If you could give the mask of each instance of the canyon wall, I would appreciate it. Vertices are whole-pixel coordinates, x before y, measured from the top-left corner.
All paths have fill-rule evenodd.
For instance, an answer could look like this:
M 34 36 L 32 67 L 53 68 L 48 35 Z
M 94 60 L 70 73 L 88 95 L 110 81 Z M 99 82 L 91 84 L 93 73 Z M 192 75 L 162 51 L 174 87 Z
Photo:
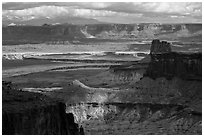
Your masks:
M 2 97 L 3 101 L 2 102 L 2 134 L 5 135 L 49 135 L 47 134 L 54 135 L 66 135 L 70 134 L 74 135 L 81 134 L 79 130 L 78 124 L 74 123 L 74 117 L 72 113 L 66 114 L 65 109 L 65 104 L 61 103 L 60 101 L 51 99 L 41 94 L 28 92 L 24 92 L 16 89 L 11 83 L 5 82 L 3 80 Z
M 153 54 L 151 56 L 151 61 L 149 64 L 149 66 L 145 75 L 152 78 L 163 77 L 169 78 L 176 77 L 177 77 L 188 80 L 189 79 L 197 80 L 201 81 L 202 79 L 202 53 L 183 53 L 169 52 L 171 53 Z
M 173 39 L 177 39 L 181 37 L 194 37 L 199 36 L 201 39 L 202 33 L 202 24 L 97 24 L 81 25 L 63 24 L 60 25 L 54 25 L 32 26 L 8 26 L 2 28 L 2 39 L 3 45 L 16 44 L 33 44 L 37 43 L 60 44 L 66 44 L 78 42 L 84 42 L 92 41 L 97 41 L 101 39 L 110 39 L 114 40 L 123 39 L 133 39 L 137 38 L 142 39 L 151 39 L 158 38 Z
M 139 134 L 172 134 L 202 134 L 201 113 L 197 113 L 184 108 L 183 106 L 167 104 L 152 104 L 144 103 L 140 104 L 140 103 L 136 104 L 132 103 L 117 103 L 101 104 L 92 103 L 88 104 L 76 104 L 71 106 L 67 106 L 67 112 L 73 113 L 75 118 L 76 122 L 81 124 L 85 129 L 85 135 L 93 134 L 102 135 L 106 134 L 108 135 L 112 134 L 116 135 Z

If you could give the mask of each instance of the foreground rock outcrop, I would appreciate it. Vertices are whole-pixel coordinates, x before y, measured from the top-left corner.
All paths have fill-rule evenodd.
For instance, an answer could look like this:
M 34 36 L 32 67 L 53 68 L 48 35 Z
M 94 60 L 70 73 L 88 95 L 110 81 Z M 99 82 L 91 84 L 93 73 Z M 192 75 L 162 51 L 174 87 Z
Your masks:
M 2 95 L 2 134 L 5 135 L 49 135 L 47 134 L 54 135 L 65 135 L 70 134 L 74 135 L 81 134 L 78 125 L 74 121 L 74 117 L 72 113 L 66 114 L 65 109 L 65 105 L 57 100 L 51 99 L 41 94 L 28 92 L 24 92 L 13 88 L 12 84 L 7 82 L 3 82 Z

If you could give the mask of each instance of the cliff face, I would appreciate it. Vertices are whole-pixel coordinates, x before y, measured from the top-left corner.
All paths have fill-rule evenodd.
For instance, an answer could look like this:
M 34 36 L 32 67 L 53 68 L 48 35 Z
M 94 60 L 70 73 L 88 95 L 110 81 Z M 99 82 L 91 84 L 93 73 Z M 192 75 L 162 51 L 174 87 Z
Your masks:
M 126 67 L 128 66 L 121 66 L 119 67 L 115 66 L 111 66 L 109 72 L 110 72 L 109 77 L 111 77 L 111 82 L 109 83 L 125 84 L 129 84 L 134 83 L 140 81 L 140 80 L 143 76 L 146 71 L 146 69 L 148 66 L 148 64 L 144 63 L 140 63 L 142 64 L 137 64 L 136 66 L 134 65 Z
M 128 103 L 117 103 L 103 104 L 91 103 L 89 104 L 78 104 L 71 106 L 67 106 L 67 112 L 73 113 L 75 118 L 76 122 L 84 125 L 85 129 L 85 134 L 117 134 L 121 135 L 122 134 L 126 135 L 129 134 L 202 134 L 201 117 L 201 113 L 196 113 L 184 108 L 183 106 L 167 104 L 154 104 L 144 103 L 140 104 Z
M 174 77 L 179 77 L 183 79 L 189 79 L 198 80 L 202 80 L 202 53 L 189 53 L 191 54 L 186 53 L 182 53 L 170 52 L 171 53 L 156 54 L 152 54 L 151 57 L 151 61 L 149 64 L 149 66 L 146 72 L 146 76 L 153 78 L 161 77 L 165 77 L 168 79 Z
M 166 42 L 160 42 L 159 40 L 155 40 L 152 42 L 151 53 L 149 56 L 150 60 L 145 62 L 141 61 L 137 64 L 124 67 L 119 67 L 113 68 L 112 72 L 116 75 L 118 75 L 118 70 L 122 74 L 129 71 L 133 71 L 138 74 L 141 70 L 141 69 L 145 70 L 138 78 L 137 74 L 134 79 L 140 79 L 132 82 L 134 83 L 129 83 L 129 87 L 131 87 L 133 91 L 128 94 L 124 92 L 118 92 L 116 96 L 122 101 L 134 102 L 153 103 L 158 103 L 167 104 L 172 103 L 185 105 L 196 111 L 201 112 L 202 104 L 202 60 L 202 53 L 185 53 L 171 52 L 171 46 Z M 142 69 L 140 64 L 145 64 Z M 124 77 L 124 79 L 129 79 L 127 78 Z
M 152 44 L 150 51 L 150 54 L 162 53 L 166 53 L 171 52 L 171 48 L 170 43 L 168 43 L 165 41 L 160 42 L 160 40 L 154 40 L 153 39 Z
M 74 118 L 72 113 L 66 114 L 65 109 L 65 104 L 62 103 L 56 100 L 52 100 L 46 96 L 36 93 L 25 92 L 14 89 L 11 84 L 3 81 L 2 102 L 2 134 L 7 135 L 49 135 L 47 134 L 54 135 L 64 135 L 71 134 L 73 135 L 80 134 L 78 126 L 75 122 L 74 124 Z
M 202 32 L 202 24 L 172 24 L 174 25 L 166 24 L 99 24 L 79 25 L 65 24 L 64 25 L 60 25 L 28 26 L 10 26 L 2 28 L 2 38 L 3 44 L 12 44 L 45 43 L 49 43 L 53 44 L 57 43 L 62 44 L 67 44 L 76 40 L 82 41 L 86 41 L 91 38 L 92 40 L 107 39 L 133 39 L 137 38 L 142 39 L 150 39 L 163 37 L 166 39 L 176 39 L 182 37 L 201 36 Z

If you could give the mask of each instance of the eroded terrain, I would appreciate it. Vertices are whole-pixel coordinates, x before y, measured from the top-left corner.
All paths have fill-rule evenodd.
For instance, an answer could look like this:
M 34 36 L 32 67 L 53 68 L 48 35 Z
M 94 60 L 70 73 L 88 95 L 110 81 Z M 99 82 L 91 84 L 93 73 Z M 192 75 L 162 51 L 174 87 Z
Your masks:
M 155 40 L 154 42 L 148 41 L 111 42 L 95 44 L 64 44 L 56 46 L 51 44 L 23 45 L 8 45 L 3 47 L 3 80 L 12 82 L 17 88 L 29 93 L 36 92 L 47 96 L 54 99 L 58 99 L 66 105 L 66 113 L 72 113 L 76 124 L 83 127 L 85 134 L 143 134 L 202 134 L 202 56 L 200 42 L 186 42 L 180 41 L 162 42 Z

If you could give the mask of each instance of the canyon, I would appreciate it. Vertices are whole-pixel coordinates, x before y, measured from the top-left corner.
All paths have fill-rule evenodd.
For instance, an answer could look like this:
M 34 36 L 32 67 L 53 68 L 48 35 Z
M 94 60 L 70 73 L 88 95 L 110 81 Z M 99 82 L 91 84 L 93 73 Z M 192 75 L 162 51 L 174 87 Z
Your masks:
M 31 84 L 26 79 L 37 79 L 35 83 L 37 88 L 32 88 L 32 91 L 26 91 L 11 92 L 7 92 L 10 86 L 6 86 L 8 89 L 3 89 L 4 96 L 3 105 L 3 117 L 5 117 L 3 124 L 5 134 L 48 134 L 48 130 L 52 130 L 51 134 L 81 134 L 79 127 L 83 127 L 84 134 L 115 134 L 164 134 L 202 134 L 202 53 L 198 52 L 178 52 L 172 51 L 172 46 L 169 42 L 156 39 L 151 42 L 150 53 L 140 60 L 132 62 L 124 62 L 121 64 L 111 66 L 107 69 L 101 70 L 82 70 L 57 72 L 53 70 L 14 77 L 10 78 L 15 82 L 23 81 L 22 86 L 27 86 Z M 42 91 L 42 93 L 33 93 L 33 90 L 40 90 L 39 85 L 45 83 L 41 89 L 50 89 L 44 86 L 63 87 L 55 91 Z M 31 117 L 35 117 L 37 123 L 24 127 Z M 64 103 L 52 103 L 52 101 L 48 103 L 44 100 L 53 100 L 59 100 Z M 23 101 L 25 105 L 20 107 L 23 111 L 18 110 L 15 103 L 20 105 Z M 12 129 L 7 125 L 11 120 L 14 124 Z M 51 117 L 55 117 L 58 119 L 56 124 Z M 28 106 L 32 101 L 34 99 L 34 105 Z M 46 81 L 41 81 L 43 75 Z M 88 27 L 82 31 L 89 31 Z M 35 131 L 30 129 L 38 127 Z M 19 120 L 16 123 L 12 120 Z M 36 110 L 35 104 L 39 109 Z M 90 32 L 94 37 L 96 35 Z M 29 110 L 25 107 L 29 106 Z
M 137 63 L 121 66 L 112 66 L 109 71 L 86 79 L 82 80 L 82 84 L 78 81 L 72 84 L 79 87 L 82 91 L 87 93 L 85 102 L 71 106 L 67 102 L 67 112 L 71 112 L 75 115 L 76 122 L 82 124 L 85 129 L 86 134 L 201 134 L 202 96 L 202 53 L 181 53 L 171 52 L 170 46 L 164 46 L 162 51 L 160 47 L 156 52 L 152 47 L 151 54 L 146 58 Z M 101 79 L 100 83 L 96 83 L 95 79 Z M 87 86 L 91 85 L 96 87 L 94 88 Z M 99 88 L 99 86 L 103 86 L 104 88 Z M 155 46 L 162 47 L 158 44 Z M 151 44 L 154 45 L 154 40 Z

